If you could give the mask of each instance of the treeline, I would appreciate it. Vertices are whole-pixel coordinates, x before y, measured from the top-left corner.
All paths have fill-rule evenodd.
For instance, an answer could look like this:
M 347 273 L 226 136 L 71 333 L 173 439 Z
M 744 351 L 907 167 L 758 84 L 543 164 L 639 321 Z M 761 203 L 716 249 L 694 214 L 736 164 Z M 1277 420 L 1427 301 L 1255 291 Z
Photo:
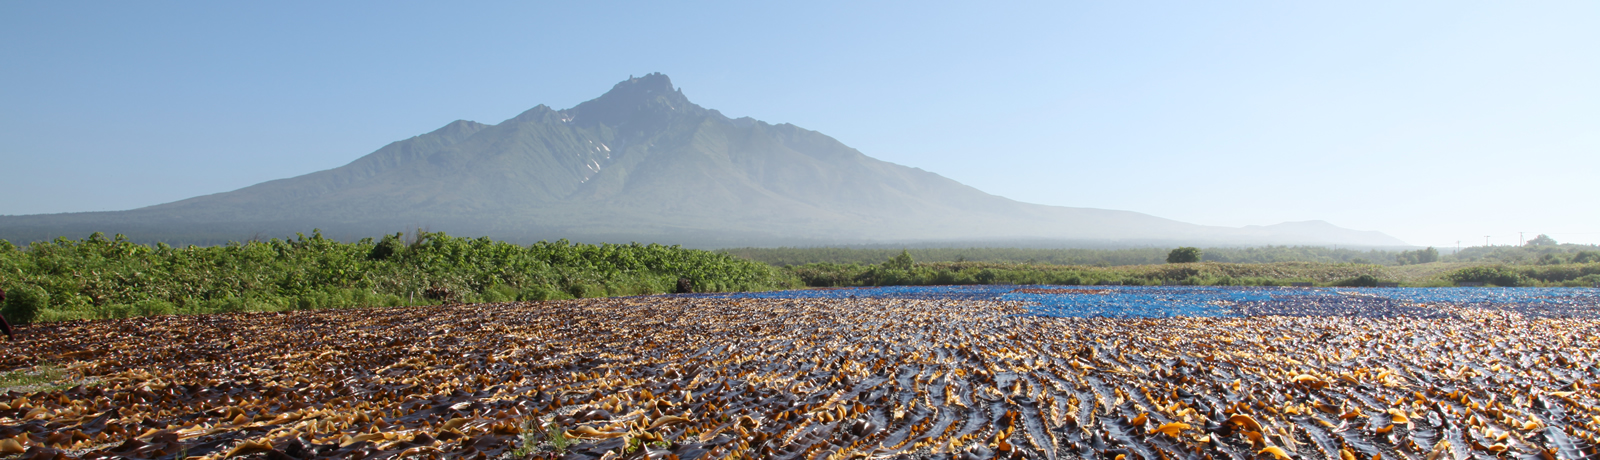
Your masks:
M 1519 265 L 1546 265 L 1583 264 L 1600 262 L 1600 245 L 1559 244 L 1542 235 L 1548 242 L 1538 239 L 1521 246 L 1494 246 L 1465 248 L 1453 256 L 1446 256 L 1447 260 L 1470 262 L 1483 262 Z
M 323 237 L 319 232 L 286 240 L 255 241 L 206 247 L 134 244 L 119 236 L 108 239 L 98 232 L 83 240 L 59 239 L 18 247 L 0 239 L 0 287 L 8 293 L 3 312 L 14 321 L 114 318 L 141 315 L 409 305 L 457 302 L 489 302 L 648 294 L 684 291 L 705 292 L 767 290 L 799 286 L 793 275 L 774 267 L 713 252 L 658 245 L 574 244 L 563 240 L 522 246 L 483 238 L 462 238 L 420 231 L 346 243 Z
M 844 265 L 852 264 L 865 265 L 877 264 L 904 251 L 916 260 L 929 263 L 964 262 L 1013 263 L 1033 265 L 1066 265 L 1108 267 L 1115 266 L 1165 264 L 1171 248 L 1077 249 L 993 248 L 985 247 L 963 248 L 908 248 L 904 249 L 820 247 L 804 248 L 785 247 L 781 248 L 747 248 L 725 249 L 718 252 L 778 266 L 793 266 L 824 263 Z M 1403 251 L 1360 250 L 1305 246 L 1265 246 L 1238 248 L 1204 248 L 1201 260 L 1205 262 L 1252 264 L 1294 262 L 1347 263 L 1386 265 L 1400 265 L 1420 262 L 1417 257 L 1426 255 Z M 1438 261 L 1437 250 L 1431 252 Z M 1427 249 L 1414 252 L 1426 253 Z

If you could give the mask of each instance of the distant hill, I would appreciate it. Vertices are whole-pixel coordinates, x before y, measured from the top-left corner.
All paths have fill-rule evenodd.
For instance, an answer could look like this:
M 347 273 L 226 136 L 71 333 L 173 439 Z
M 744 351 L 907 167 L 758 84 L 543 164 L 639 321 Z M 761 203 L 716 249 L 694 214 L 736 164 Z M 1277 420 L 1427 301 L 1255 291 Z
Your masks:
M 78 239 L 94 231 L 125 233 L 136 240 L 201 243 L 290 235 L 318 228 L 331 237 L 354 238 L 425 227 L 435 231 L 524 242 L 563 238 L 579 241 L 658 242 L 704 247 L 941 242 L 946 241 L 1015 241 L 1062 245 L 1203 245 L 1334 244 L 1354 246 L 1405 246 L 1404 242 L 1380 233 L 1348 230 L 1319 221 L 1233 228 L 1194 225 L 1134 212 L 1028 204 L 989 194 L 931 172 L 877 160 L 820 133 L 791 125 L 728 117 L 690 102 L 663 74 L 652 74 L 620 82 L 606 94 L 563 111 L 541 105 L 494 126 L 459 120 L 426 134 L 389 144 L 344 166 L 216 194 L 126 211 L 0 217 L 0 236 L 15 242 L 66 236 Z

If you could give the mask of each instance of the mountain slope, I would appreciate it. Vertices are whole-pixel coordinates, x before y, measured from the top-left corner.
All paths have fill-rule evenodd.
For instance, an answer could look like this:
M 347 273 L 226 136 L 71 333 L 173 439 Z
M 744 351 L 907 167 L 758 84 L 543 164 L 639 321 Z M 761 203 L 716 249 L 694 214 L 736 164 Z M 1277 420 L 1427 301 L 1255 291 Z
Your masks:
M 603 96 L 561 111 L 541 105 L 494 126 L 459 120 L 432 132 L 386 146 L 343 167 L 131 211 L 0 217 L 0 236 L 16 239 L 116 230 L 142 239 L 207 240 L 275 236 L 316 227 L 336 237 L 368 236 L 420 226 L 457 233 L 521 241 L 561 238 L 589 241 L 655 241 L 703 246 L 937 241 L 1023 240 L 1136 244 L 1330 244 L 1397 247 L 1405 243 L 1375 232 L 1356 232 L 1321 223 L 1302 223 L 1237 229 L 1194 225 L 1132 212 L 1026 204 L 988 194 L 930 172 L 873 159 L 825 135 L 787 124 L 775 125 L 747 118 L 733 119 L 691 103 L 664 75 L 653 74 L 621 82 Z

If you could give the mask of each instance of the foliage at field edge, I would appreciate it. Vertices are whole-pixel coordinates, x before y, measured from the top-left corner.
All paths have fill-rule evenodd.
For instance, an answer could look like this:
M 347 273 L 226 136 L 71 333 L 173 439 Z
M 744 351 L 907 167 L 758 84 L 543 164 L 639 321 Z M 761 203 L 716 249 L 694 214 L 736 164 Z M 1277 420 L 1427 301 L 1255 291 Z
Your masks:
M 851 264 L 817 263 L 785 267 L 809 287 L 837 287 L 887 285 L 1031 284 L 1070 285 L 1120 284 L 1129 285 L 1210 285 L 1285 286 L 1294 283 L 1309 283 L 1320 286 L 1374 286 L 1386 282 L 1401 282 L 1413 286 L 1453 286 L 1459 283 L 1481 283 L 1494 286 L 1558 286 L 1589 287 L 1600 283 L 1600 263 L 1530 266 L 1454 264 L 1436 264 L 1438 271 L 1416 270 L 1405 267 L 1387 267 L 1373 264 L 1294 262 L 1245 264 L 1208 262 L 1110 267 L 982 262 L 950 262 L 914 263 L 907 250 L 882 264 Z
M 551 299 L 664 293 L 688 290 L 699 292 L 767 290 L 799 286 L 794 276 L 768 265 L 713 252 L 652 244 L 576 244 L 561 240 L 523 246 L 481 238 L 463 238 L 421 231 L 347 243 L 329 239 L 316 232 L 287 240 L 254 241 L 206 247 L 134 244 L 119 235 L 109 239 L 99 232 L 83 240 L 58 239 L 19 247 L 0 239 L 0 287 L 11 293 L 0 310 L 15 322 L 110 318 L 177 313 L 201 313 Z

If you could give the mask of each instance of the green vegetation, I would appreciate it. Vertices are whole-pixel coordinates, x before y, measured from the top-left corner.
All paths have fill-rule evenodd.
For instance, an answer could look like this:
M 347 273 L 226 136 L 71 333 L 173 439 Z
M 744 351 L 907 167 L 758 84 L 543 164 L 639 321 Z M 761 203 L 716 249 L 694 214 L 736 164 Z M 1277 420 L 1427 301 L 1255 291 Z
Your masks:
M 1375 286 L 1383 282 L 1399 282 L 1409 286 L 1452 286 L 1458 283 L 1481 283 L 1498 286 L 1593 286 L 1600 281 L 1600 246 L 1560 244 L 1537 239 L 1541 243 L 1520 247 L 1470 248 L 1459 257 L 1441 254 L 1436 248 L 1402 251 L 1361 251 L 1315 247 L 1196 248 L 1060 249 L 992 248 L 926 248 L 893 250 L 872 248 L 738 248 L 720 252 L 785 267 L 808 286 L 827 287 L 882 285 L 993 284 L 1076 284 L 1119 283 L 1135 285 L 1172 283 L 1194 285 L 1286 285 L 1297 281 L 1326 286 Z M 1193 254 L 1201 263 L 1189 268 L 1183 261 Z M 902 259 L 924 262 L 910 269 Z
M 574 445 L 573 439 L 566 438 L 566 429 L 559 423 L 551 422 L 547 425 L 539 425 L 539 418 L 529 418 L 523 421 L 518 434 L 517 449 L 510 450 L 510 457 L 515 458 L 527 457 L 535 452 L 555 452 L 555 454 L 566 454 L 566 448 Z
M 1166 258 L 1167 263 L 1191 263 L 1201 261 L 1203 253 L 1201 249 L 1193 247 L 1181 247 L 1171 250 Z
M 792 266 L 818 263 L 875 265 L 903 251 L 920 262 L 981 262 L 1095 266 L 1103 267 L 1167 263 L 1171 248 L 1075 249 L 978 247 L 956 248 L 912 248 L 816 247 L 806 248 L 783 247 L 779 248 L 739 248 L 718 250 L 723 253 L 779 266 Z M 1403 265 L 1398 259 L 1402 251 L 1359 250 L 1304 246 L 1264 246 L 1260 247 L 1215 247 L 1203 249 L 1200 261 L 1226 263 L 1270 263 L 1293 262 L 1343 263 L 1374 263 L 1380 265 Z M 1451 260 L 1447 255 L 1441 261 Z
M 892 285 L 1030 284 L 1067 285 L 1091 285 L 1105 283 L 1119 283 L 1129 285 L 1158 285 L 1172 283 L 1191 285 L 1288 285 L 1294 282 L 1308 282 L 1329 285 L 1364 275 L 1385 279 L 1392 278 L 1385 267 L 1372 265 L 1289 262 L 1266 264 L 1238 264 L 1205 262 L 1184 264 L 1107 267 L 979 262 L 946 262 L 920 263 L 909 266 L 900 261 L 892 259 L 876 265 L 820 263 L 786 267 L 806 285 L 816 287 L 834 287 Z
M 0 374 L 0 392 L 13 391 L 35 392 L 40 391 L 47 391 L 67 388 L 70 384 L 61 382 L 66 378 L 66 374 L 62 368 L 53 364 L 45 363 L 26 369 L 18 369 Z
M 7 294 L 4 303 L 0 305 L 0 314 L 9 322 L 13 324 L 25 324 L 33 322 L 38 314 L 48 306 L 48 294 L 42 289 L 35 286 L 19 285 L 7 290 Z
M 1588 287 L 1600 284 L 1600 263 L 1581 264 L 1515 266 L 1500 264 L 1468 267 L 1448 273 L 1443 278 L 1455 282 L 1473 282 L 1499 286 L 1551 286 Z
M 518 447 L 511 452 L 512 458 L 523 458 L 533 453 L 547 451 L 563 455 L 573 442 L 565 436 L 565 430 L 557 423 L 552 422 L 547 426 L 541 426 L 537 419 L 528 419 L 521 422 Z
M 1400 265 L 1406 265 L 1428 263 L 1438 262 L 1440 258 L 1439 252 L 1434 248 L 1430 246 L 1422 250 L 1408 251 L 1403 251 L 1396 256 L 1397 263 Z
M 177 313 L 202 313 L 551 299 L 665 293 L 685 287 L 696 292 L 766 290 L 796 286 L 793 276 L 766 265 L 711 252 L 658 245 L 573 244 L 563 240 L 522 246 L 480 238 L 462 238 L 421 231 L 347 243 L 325 238 L 319 232 L 289 240 L 255 241 L 208 247 L 146 246 L 96 233 L 83 240 L 60 239 L 17 247 L 0 239 L 0 285 L 8 294 L 2 311 L 15 322 L 110 318 Z
M 927 262 L 983 262 L 1095 266 L 1103 267 L 1167 263 L 1172 248 L 1073 249 L 971 247 L 967 248 L 919 248 L 901 249 L 840 247 L 784 248 L 745 248 L 725 249 L 718 252 L 779 266 L 803 265 L 817 263 L 850 264 L 875 264 L 904 251 L 917 260 Z M 1359 250 L 1301 246 L 1225 247 L 1203 248 L 1201 258 L 1203 262 L 1244 263 L 1314 262 L 1323 263 L 1353 263 L 1397 266 L 1446 262 L 1464 262 L 1520 264 L 1578 264 L 1600 262 L 1600 246 L 1569 244 L 1524 245 L 1465 248 L 1456 254 L 1444 254 L 1436 248 L 1404 251 Z
M 1348 279 L 1339 281 L 1336 285 L 1346 287 L 1375 287 L 1379 285 L 1380 281 L 1378 278 L 1370 274 L 1364 274 Z
M 1600 262 L 1600 245 L 1561 244 L 1546 235 L 1541 234 L 1521 246 L 1495 246 L 1466 248 L 1453 255 L 1442 257 L 1443 261 L 1453 261 L 1525 265 L 1546 265 L 1583 264 Z
M 1514 249 L 1540 254 L 1532 263 L 1460 262 L 1433 249 L 1388 253 L 1289 247 L 1197 249 L 1056 250 L 995 248 L 871 250 L 837 248 L 704 251 L 657 245 L 574 244 L 563 240 L 522 246 L 483 238 L 461 238 L 420 231 L 343 244 L 315 233 L 286 240 L 254 241 L 207 247 L 146 246 L 97 233 L 76 242 L 65 238 L 18 247 L 0 239 L 0 287 L 8 293 L 0 311 L 12 323 L 178 314 L 537 300 L 682 292 L 722 292 L 814 287 L 983 284 L 1280 285 L 1303 282 L 1325 285 L 1371 286 L 1386 281 L 1415 286 L 1444 286 L 1467 283 L 1507 286 L 1592 286 L 1600 282 L 1600 251 L 1569 249 L 1594 247 L 1541 243 Z M 776 267 L 730 255 L 772 255 L 789 260 L 835 256 L 848 259 L 876 253 L 876 263 L 819 262 Z M 1153 260 L 1164 255 L 1173 260 L 1200 261 L 1166 264 L 1154 261 L 1116 266 L 1053 263 L 1061 258 L 1106 261 L 1126 259 Z M 1385 256 L 1396 265 L 1278 259 L 1345 257 L 1361 259 L 1355 255 Z M 1222 262 L 1218 260 L 1275 260 L 1263 263 Z M 997 260 L 1026 257 L 1026 262 Z
M 902 255 L 876 265 L 820 263 L 785 267 L 809 287 L 832 287 L 891 285 L 1032 284 L 1065 285 L 1091 285 L 1107 283 L 1130 285 L 1227 285 L 1282 286 L 1300 282 L 1323 286 L 1376 286 L 1385 282 L 1398 282 L 1408 286 L 1453 286 L 1460 282 L 1473 282 L 1499 286 L 1555 286 L 1588 287 L 1600 282 L 1600 263 L 1547 266 L 1513 266 L 1439 262 L 1389 267 L 1371 264 L 1296 262 L 1249 264 L 1207 262 L 1158 265 L 1133 265 L 1116 267 L 984 262 L 940 262 L 911 264 L 910 252 L 905 250 Z

